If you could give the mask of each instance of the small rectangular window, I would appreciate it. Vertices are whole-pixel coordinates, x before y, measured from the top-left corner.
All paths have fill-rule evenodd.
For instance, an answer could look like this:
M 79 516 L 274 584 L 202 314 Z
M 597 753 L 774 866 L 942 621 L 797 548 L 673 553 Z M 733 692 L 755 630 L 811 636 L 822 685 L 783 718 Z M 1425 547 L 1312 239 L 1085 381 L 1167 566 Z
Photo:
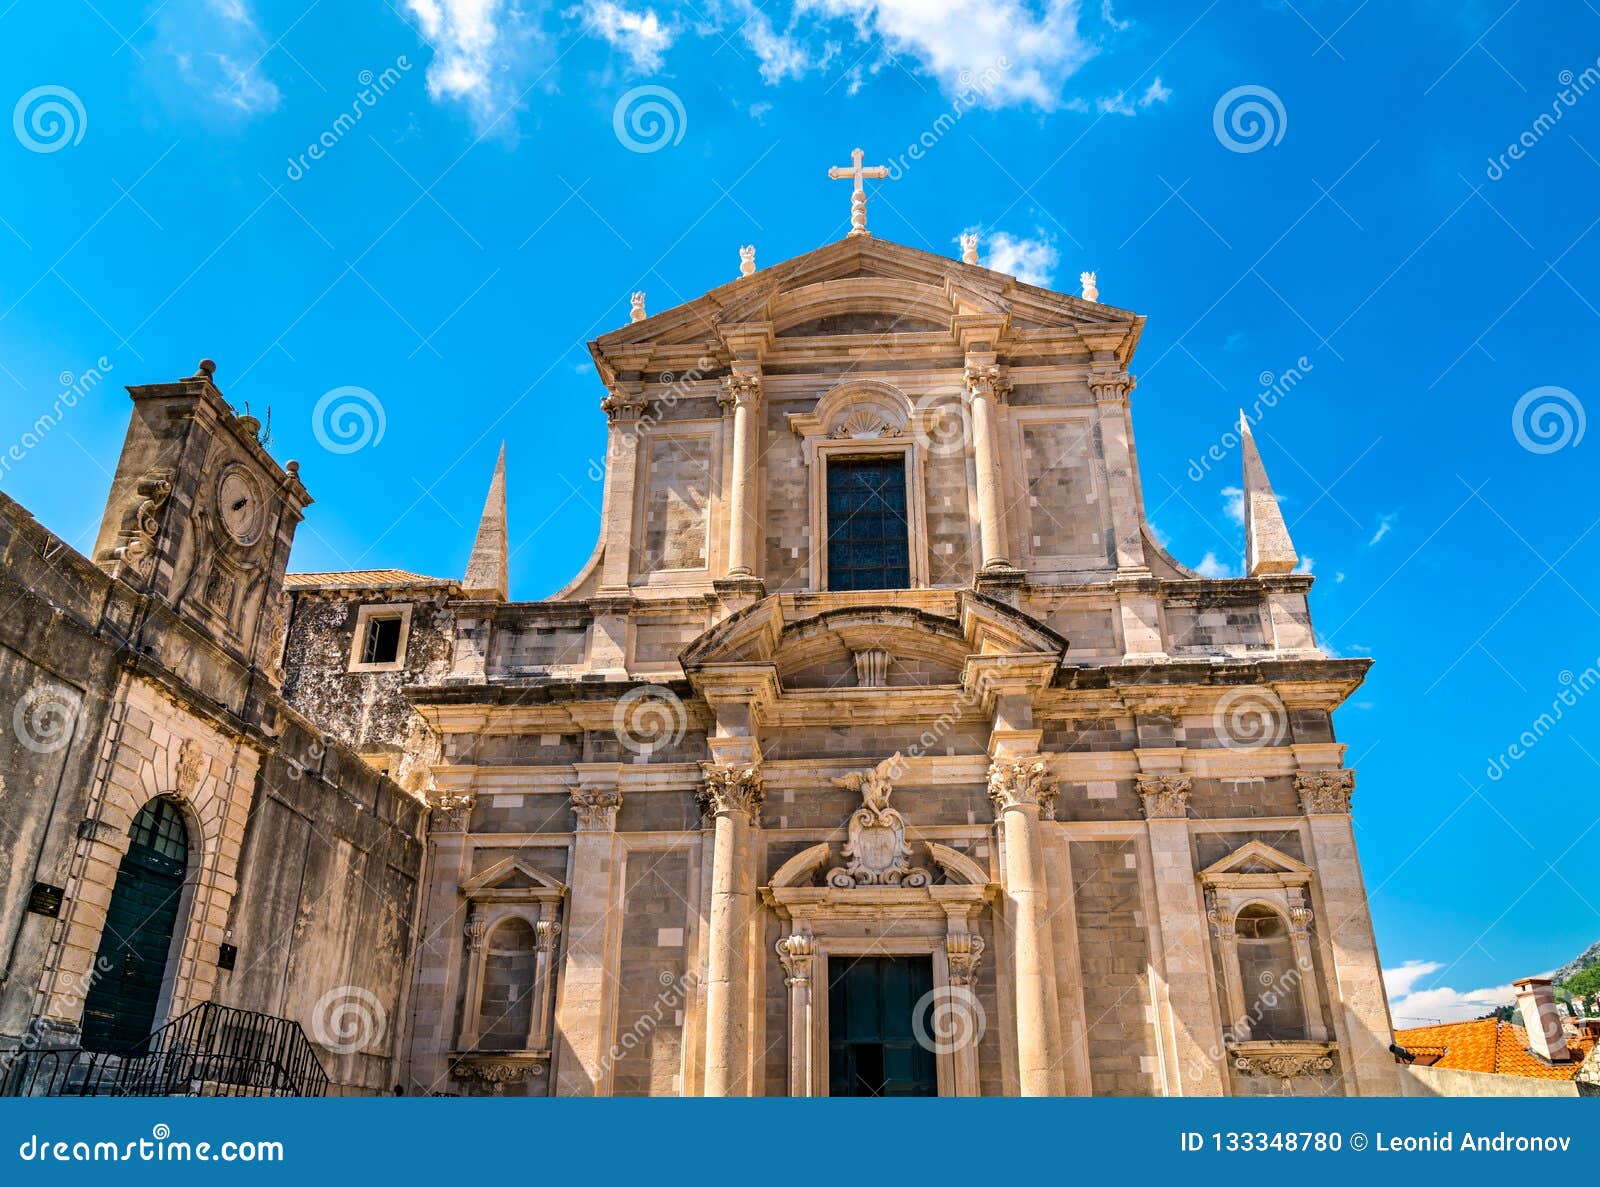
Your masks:
M 370 618 L 367 623 L 367 632 L 362 655 L 362 664 L 392 664 L 398 661 L 403 618 L 398 616 Z

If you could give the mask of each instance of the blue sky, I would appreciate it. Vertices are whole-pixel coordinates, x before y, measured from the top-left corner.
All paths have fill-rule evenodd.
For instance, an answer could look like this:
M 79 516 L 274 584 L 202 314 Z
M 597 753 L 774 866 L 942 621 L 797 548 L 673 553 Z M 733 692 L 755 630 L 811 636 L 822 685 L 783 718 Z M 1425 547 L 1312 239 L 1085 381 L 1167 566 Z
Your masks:
M 1598 695 L 1600 542 L 1584 408 L 1597 392 L 1593 343 L 1600 318 L 1600 9 L 1586 3 L 1142 2 L 972 0 L 525 4 L 494 0 L 173 0 L 142 5 L 16 0 L 0 9 L 0 59 L 13 130 L 0 149 L 0 487 L 81 548 L 89 547 L 129 412 L 121 386 L 187 375 L 208 355 L 230 400 L 271 416 L 276 456 L 299 459 L 316 501 L 293 558 L 297 569 L 388 566 L 460 574 L 499 441 L 508 441 L 515 596 L 536 599 L 563 585 L 590 553 L 597 525 L 604 423 L 584 342 L 625 322 L 633 289 L 657 312 L 736 276 L 740 243 L 769 265 L 842 236 L 849 188 L 824 176 L 858 144 L 897 175 L 871 187 L 875 234 L 950 255 L 962 229 L 979 228 L 985 263 L 1071 292 L 1094 269 L 1102 300 L 1147 314 L 1133 407 L 1152 522 L 1180 559 L 1216 574 L 1239 571 L 1238 456 L 1226 437 L 1240 408 L 1297 375 L 1254 430 L 1315 584 L 1318 632 L 1338 654 L 1375 656 L 1373 676 L 1337 719 L 1359 777 L 1356 824 L 1399 1021 L 1478 1014 L 1510 979 L 1553 969 L 1600 936 Z M 313 423 L 319 401 L 340 387 L 372 393 L 367 444 L 352 451 Z M 29 427 L 94 369 L 105 377 L 40 438 Z

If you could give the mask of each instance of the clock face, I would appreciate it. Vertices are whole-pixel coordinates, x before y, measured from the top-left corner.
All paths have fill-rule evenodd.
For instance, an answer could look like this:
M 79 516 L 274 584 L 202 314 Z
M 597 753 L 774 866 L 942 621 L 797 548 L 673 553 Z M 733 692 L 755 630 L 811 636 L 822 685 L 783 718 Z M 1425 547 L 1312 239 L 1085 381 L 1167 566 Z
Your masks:
M 252 546 L 260 537 L 264 521 L 264 507 L 259 486 L 245 470 L 235 469 L 225 473 L 218 486 L 218 506 L 221 523 L 232 539 L 241 546 Z

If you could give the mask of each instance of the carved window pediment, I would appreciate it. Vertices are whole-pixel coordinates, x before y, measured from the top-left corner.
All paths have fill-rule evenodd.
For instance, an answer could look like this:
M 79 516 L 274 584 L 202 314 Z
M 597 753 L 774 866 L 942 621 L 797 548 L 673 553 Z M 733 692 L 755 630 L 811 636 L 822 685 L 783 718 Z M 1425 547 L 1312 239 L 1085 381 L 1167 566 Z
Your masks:
M 1314 872 L 1310 867 L 1263 842 L 1251 841 L 1199 873 L 1202 884 L 1208 887 L 1269 887 L 1306 886 L 1310 881 Z

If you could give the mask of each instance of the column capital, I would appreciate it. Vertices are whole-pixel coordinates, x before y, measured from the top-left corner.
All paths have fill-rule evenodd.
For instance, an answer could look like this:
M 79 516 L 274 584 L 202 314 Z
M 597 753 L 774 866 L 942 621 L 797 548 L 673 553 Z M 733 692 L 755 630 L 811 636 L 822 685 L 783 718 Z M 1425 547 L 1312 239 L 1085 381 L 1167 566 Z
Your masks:
M 571 801 L 576 817 L 576 832 L 615 831 L 616 817 L 622 801 L 621 792 L 614 786 L 581 786 L 571 791 Z
M 991 762 L 988 777 L 988 791 L 999 815 L 1013 809 L 1033 807 L 1040 810 L 1040 814 L 1052 819 L 1058 789 L 1044 759 L 1034 756 Z
M 473 949 L 478 949 L 484 946 L 487 935 L 487 923 L 481 914 L 474 911 L 469 917 L 464 929 L 464 934 Z
M 811 979 L 814 949 L 812 936 L 797 932 L 778 940 L 775 949 L 786 974 L 786 986 L 790 988 L 809 983 Z
M 1137 789 L 1142 801 L 1144 813 L 1148 820 L 1169 819 L 1183 819 L 1187 817 L 1194 778 L 1189 774 L 1158 773 L 1137 775 Z
M 476 794 L 470 790 L 462 791 L 447 791 L 436 793 L 429 801 L 431 810 L 430 831 L 438 833 L 463 833 L 469 831 L 471 813 L 476 802 Z
M 984 398 L 999 401 L 1012 389 L 1005 368 L 999 363 L 978 361 L 969 355 L 964 368 L 963 382 L 968 397 L 974 400 Z
M 1126 402 L 1137 384 L 1137 379 L 1124 368 L 1116 367 L 1094 369 L 1090 374 L 1088 382 L 1092 393 L 1097 402 L 1104 403 L 1108 402 L 1119 403 Z
M 754 409 L 759 406 L 762 392 L 762 376 L 759 370 L 746 370 L 737 368 L 722 379 L 718 399 L 724 413 L 730 414 L 738 408 Z
M 540 950 L 548 953 L 554 949 L 557 940 L 561 931 L 561 924 L 551 920 L 541 920 L 534 925 L 536 947 Z
M 643 383 L 616 381 L 608 387 L 606 396 L 601 399 L 600 406 L 610 421 L 633 421 L 640 417 L 647 403 Z
M 1304 814 L 1308 816 L 1348 814 L 1351 810 L 1355 773 L 1351 769 L 1295 771 L 1295 784 L 1300 796 Z
M 763 800 L 763 783 L 759 765 L 750 765 L 701 763 L 704 778 L 702 801 L 709 815 L 720 816 L 738 813 L 757 820 Z

